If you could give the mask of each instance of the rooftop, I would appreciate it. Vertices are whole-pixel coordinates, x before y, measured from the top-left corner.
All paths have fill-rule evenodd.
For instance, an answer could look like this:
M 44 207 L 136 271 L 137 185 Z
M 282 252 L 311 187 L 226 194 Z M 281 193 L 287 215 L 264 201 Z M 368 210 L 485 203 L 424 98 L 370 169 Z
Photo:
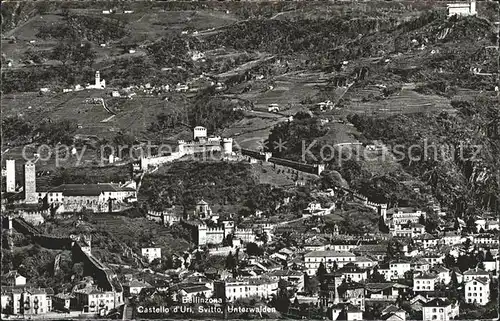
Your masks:
M 425 274 L 417 275 L 419 276 L 414 276 L 414 279 L 436 279 L 437 276 L 433 274 L 423 273 Z
M 451 302 L 447 300 L 439 298 L 436 298 L 422 305 L 425 307 L 446 307 L 452 304 L 451 303 Z
M 489 273 L 484 270 L 481 269 L 476 267 L 477 268 L 467 270 L 462 274 L 467 275 L 489 275 Z
M 315 251 L 305 254 L 305 257 L 355 257 L 354 253 L 339 251 L 328 250 L 326 251 Z

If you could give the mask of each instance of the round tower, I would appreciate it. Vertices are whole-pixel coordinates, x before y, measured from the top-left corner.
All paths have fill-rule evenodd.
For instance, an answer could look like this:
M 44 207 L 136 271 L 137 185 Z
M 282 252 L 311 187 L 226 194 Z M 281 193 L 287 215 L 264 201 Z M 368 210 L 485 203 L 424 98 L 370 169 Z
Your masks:
M 225 138 L 221 141 L 223 141 L 223 153 L 225 154 L 229 154 L 229 155 L 233 153 L 233 142 L 232 138 Z

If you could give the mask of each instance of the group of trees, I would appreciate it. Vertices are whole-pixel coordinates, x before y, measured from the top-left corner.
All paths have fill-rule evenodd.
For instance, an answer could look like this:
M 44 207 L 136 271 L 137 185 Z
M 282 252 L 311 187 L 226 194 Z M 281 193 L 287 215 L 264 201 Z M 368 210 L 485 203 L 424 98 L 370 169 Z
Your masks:
M 168 207 L 173 204 L 179 204 L 188 208 L 192 206 L 203 197 L 212 204 L 222 204 L 220 205 L 232 204 L 243 200 L 250 189 L 254 187 L 256 183 L 250 172 L 247 164 L 239 163 L 201 162 L 176 162 L 167 167 L 164 174 L 161 173 L 145 176 L 143 182 L 140 192 L 140 196 L 145 198 L 150 208 L 160 210 Z
M 188 111 L 188 115 L 189 125 L 194 128 L 196 126 L 202 126 L 206 127 L 208 131 L 213 133 L 230 125 L 237 121 L 242 119 L 244 115 L 241 110 L 233 110 L 237 105 L 230 101 L 216 96 L 213 89 L 209 88 L 199 93 L 194 99 L 194 103 Z
M 495 211 L 498 207 L 500 191 L 498 181 L 494 178 L 495 166 L 498 166 L 498 160 L 490 156 L 495 155 L 500 148 L 494 132 L 491 128 L 491 123 L 498 123 L 498 116 L 492 108 L 491 99 L 481 99 L 463 106 L 468 112 L 453 116 L 446 113 L 428 115 L 427 114 L 398 115 L 385 118 L 375 118 L 367 116 L 357 115 L 348 118 L 364 136 L 371 140 L 381 140 L 389 146 L 400 146 L 405 154 L 399 161 L 403 166 L 403 170 L 398 176 L 416 177 L 430 186 L 432 192 L 443 206 L 447 206 L 459 217 L 477 210 L 488 211 Z M 482 128 L 489 136 L 479 136 L 474 134 L 478 128 Z M 477 161 L 482 161 L 485 166 L 480 170 L 477 166 Z M 476 146 L 481 146 L 479 152 Z
M 265 144 L 267 150 L 272 152 L 274 157 L 284 158 L 301 162 L 304 156 L 307 162 L 318 163 L 322 159 L 320 154 L 321 144 L 313 144 L 316 140 L 327 133 L 327 129 L 323 127 L 319 119 L 318 118 L 304 117 L 300 117 L 290 122 L 280 123 L 273 128 Z M 304 146 L 307 147 L 311 145 L 312 143 L 314 147 L 310 149 L 315 158 L 313 158 L 309 155 L 303 155 Z
M 54 146 L 60 144 L 70 146 L 73 144 L 74 140 L 73 136 L 77 129 L 77 125 L 75 123 L 68 120 L 59 120 L 53 121 L 49 119 L 46 119 L 39 123 L 34 123 L 23 117 L 18 116 L 2 117 L 2 128 L 3 130 L 2 137 L 5 142 L 12 144 L 23 144 L 35 142 L 41 144 L 46 144 L 50 146 Z
M 105 43 L 111 40 L 116 40 L 126 36 L 128 32 L 124 22 L 114 17 L 104 17 L 100 15 L 82 15 L 72 14 L 65 12 L 62 23 L 41 25 L 37 37 L 44 39 L 70 40 L 83 39 L 100 44 Z

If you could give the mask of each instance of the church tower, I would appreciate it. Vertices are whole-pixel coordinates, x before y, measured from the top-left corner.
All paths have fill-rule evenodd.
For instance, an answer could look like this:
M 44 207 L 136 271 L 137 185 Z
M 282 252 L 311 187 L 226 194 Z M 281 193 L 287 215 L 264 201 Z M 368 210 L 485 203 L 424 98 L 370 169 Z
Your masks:
M 100 72 L 98 71 L 96 71 L 95 74 L 95 87 L 98 88 L 101 86 L 100 76 Z

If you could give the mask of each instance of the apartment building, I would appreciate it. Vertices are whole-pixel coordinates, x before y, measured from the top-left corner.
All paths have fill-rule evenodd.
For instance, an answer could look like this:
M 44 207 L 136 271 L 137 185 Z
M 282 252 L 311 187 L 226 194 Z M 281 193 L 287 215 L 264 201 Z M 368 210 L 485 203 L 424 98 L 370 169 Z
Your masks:
M 314 275 L 322 262 L 324 264 L 325 268 L 330 269 L 334 266 L 334 263 L 336 263 L 338 268 L 342 267 L 347 263 L 356 261 L 356 257 L 353 253 L 342 251 L 334 251 L 329 250 L 325 251 L 316 251 L 310 252 L 304 255 L 304 261 L 306 269 L 308 275 Z
M 243 298 L 255 297 L 262 298 L 262 297 L 267 298 L 274 294 L 277 294 L 278 284 L 278 280 L 274 280 L 264 277 L 254 278 L 250 277 L 248 278 L 237 278 L 239 279 L 229 278 L 224 281 L 216 281 L 214 284 L 214 296 L 217 298 L 222 298 L 226 297 L 228 301 L 232 301 Z

